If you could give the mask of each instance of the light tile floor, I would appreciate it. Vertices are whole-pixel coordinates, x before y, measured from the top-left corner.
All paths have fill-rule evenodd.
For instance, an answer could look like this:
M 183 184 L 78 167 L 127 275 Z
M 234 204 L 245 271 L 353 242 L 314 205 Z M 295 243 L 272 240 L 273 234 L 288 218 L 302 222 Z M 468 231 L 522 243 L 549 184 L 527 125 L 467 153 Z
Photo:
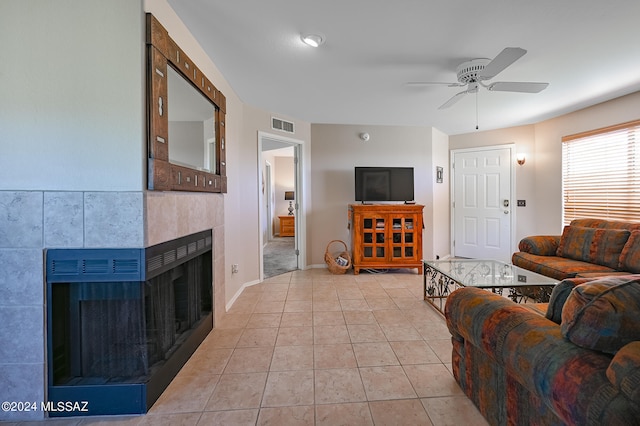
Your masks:
M 287 425 L 487 425 L 486 421 L 457 385 L 451 373 L 451 342 L 443 317 L 422 300 L 422 276 L 411 272 L 332 275 L 323 268 L 284 274 L 245 289 L 221 322 L 214 329 L 146 415 L 132 416 L 53 420 L 46 422 L 70 425 Z

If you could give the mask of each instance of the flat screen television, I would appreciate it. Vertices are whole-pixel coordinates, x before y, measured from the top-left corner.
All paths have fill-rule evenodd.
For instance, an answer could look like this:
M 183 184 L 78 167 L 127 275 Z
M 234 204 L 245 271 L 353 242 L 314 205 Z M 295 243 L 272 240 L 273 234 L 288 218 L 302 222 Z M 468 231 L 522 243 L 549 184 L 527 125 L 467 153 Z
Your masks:
M 414 200 L 414 171 L 413 167 L 355 167 L 355 200 L 365 202 L 399 201 L 410 202 Z

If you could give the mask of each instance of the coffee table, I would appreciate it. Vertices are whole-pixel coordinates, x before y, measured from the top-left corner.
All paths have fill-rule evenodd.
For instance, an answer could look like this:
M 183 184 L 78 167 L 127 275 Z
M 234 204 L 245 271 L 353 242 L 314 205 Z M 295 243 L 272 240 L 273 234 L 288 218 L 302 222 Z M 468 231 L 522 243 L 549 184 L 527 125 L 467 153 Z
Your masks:
M 489 289 L 498 294 L 502 294 L 505 288 L 509 290 L 508 297 L 517 303 L 531 300 L 540 303 L 548 302 L 552 289 L 559 281 L 510 264 L 495 260 L 483 259 L 449 259 L 447 260 L 423 260 L 424 288 L 424 300 L 429 302 L 439 311 L 444 314 L 444 308 L 448 295 L 457 288 L 466 287 L 473 287 Z

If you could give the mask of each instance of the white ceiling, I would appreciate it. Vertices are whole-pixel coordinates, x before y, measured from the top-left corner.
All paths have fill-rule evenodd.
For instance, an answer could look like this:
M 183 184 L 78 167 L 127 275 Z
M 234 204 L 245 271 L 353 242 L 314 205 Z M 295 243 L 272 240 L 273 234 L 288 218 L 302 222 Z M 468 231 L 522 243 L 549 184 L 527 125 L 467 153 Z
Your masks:
M 455 68 L 462 62 L 476 58 L 493 58 L 506 47 L 521 47 L 529 52 L 491 81 L 537 81 L 550 83 L 548 88 L 539 94 L 529 94 L 480 91 L 477 97 L 477 120 L 481 130 L 533 123 L 640 90 L 640 1 L 636 0 L 484 0 L 316 0 L 168 0 L 243 102 L 279 114 L 314 123 L 432 126 L 450 135 L 476 131 L 476 95 L 468 95 L 450 109 L 438 110 L 439 106 L 463 88 L 440 86 L 417 87 L 405 85 L 412 81 L 456 81 Z M 321 47 L 315 49 L 302 44 L 300 34 L 309 32 L 320 33 L 327 39 Z

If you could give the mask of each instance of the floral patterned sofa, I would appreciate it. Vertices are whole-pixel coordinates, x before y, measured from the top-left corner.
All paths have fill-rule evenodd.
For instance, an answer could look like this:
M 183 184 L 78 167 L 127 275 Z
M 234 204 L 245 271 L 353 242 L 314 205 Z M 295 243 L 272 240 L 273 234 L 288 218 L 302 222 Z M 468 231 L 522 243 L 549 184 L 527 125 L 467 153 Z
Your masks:
M 519 305 L 506 298 L 481 289 L 467 287 L 454 291 L 448 298 L 445 310 L 447 325 L 453 338 L 452 369 L 457 382 L 491 425 L 640 425 L 640 274 L 584 279 L 565 279 L 554 288 L 545 317 L 524 305 Z
M 640 223 L 594 219 L 576 219 L 563 229 L 562 235 L 551 235 L 533 236 L 522 239 L 519 244 L 519 252 L 512 254 L 512 264 L 559 280 L 576 277 L 592 277 L 608 275 L 626 275 L 630 273 L 640 273 Z

